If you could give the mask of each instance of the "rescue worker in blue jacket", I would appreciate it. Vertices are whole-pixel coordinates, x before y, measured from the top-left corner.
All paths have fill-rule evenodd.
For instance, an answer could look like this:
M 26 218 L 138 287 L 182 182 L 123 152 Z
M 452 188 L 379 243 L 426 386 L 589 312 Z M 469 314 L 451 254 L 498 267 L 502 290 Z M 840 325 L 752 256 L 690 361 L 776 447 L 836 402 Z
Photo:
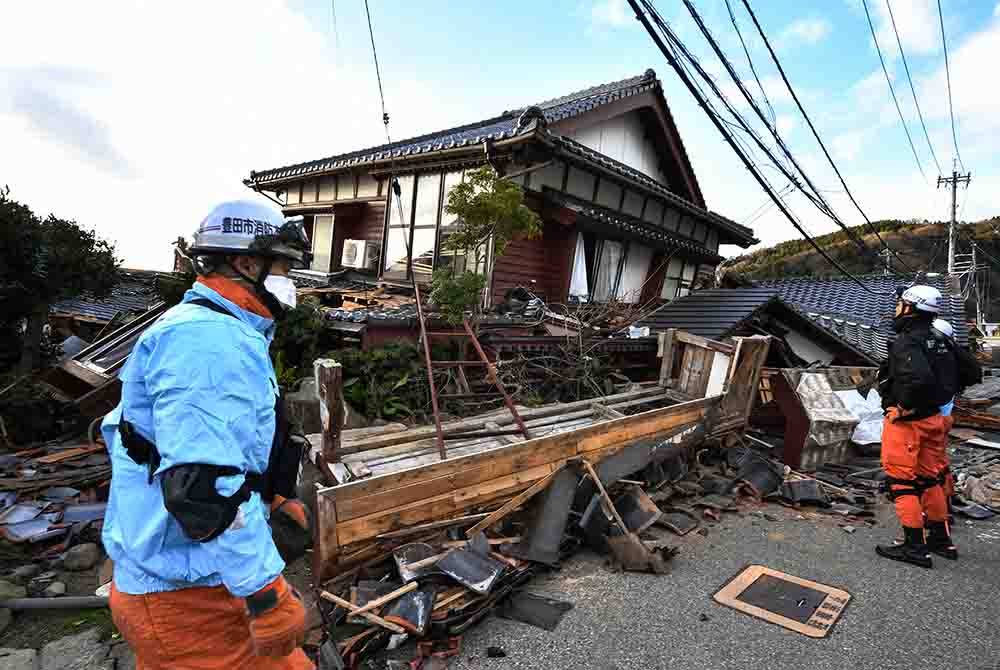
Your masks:
M 183 298 L 140 336 L 121 372 L 122 400 L 101 426 L 112 457 L 113 473 L 103 541 L 115 568 L 110 602 L 114 621 L 137 655 L 138 667 L 146 669 L 231 668 L 305 669 L 314 667 L 300 648 L 305 632 L 305 610 L 297 593 L 284 581 L 280 536 L 272 531 L 278 516 L 308 539 L 308 521 L 304 506 L 293 500 L 302 444 L 289 439 L 280 416 L 279 391 L 268 350 L 277 319 L 295 304 L 295 288 L 287 274 L 290 268 L 309 266 L 309 246 L 301 222 L 285 221 L 278 210 L 256 202 L 237 201 L 220 204 L 201 223 L 190 251 L 200 277 Z

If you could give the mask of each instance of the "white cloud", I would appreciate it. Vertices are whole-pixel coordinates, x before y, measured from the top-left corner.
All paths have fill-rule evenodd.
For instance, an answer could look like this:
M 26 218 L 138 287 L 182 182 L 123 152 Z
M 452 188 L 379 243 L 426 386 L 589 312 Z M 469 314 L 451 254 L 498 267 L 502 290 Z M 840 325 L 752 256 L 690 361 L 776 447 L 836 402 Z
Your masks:
M 783 29 L 779 37 L 779 42 L 783 45 L 794 43 L 816 44 L 825 38 L 831 31 L 831 25 L 827 20 L 816 17 L 795 20 Z
M 8 31 L 0 42 L 0 182 L 11 186 L 11 195 L 43 215 L 51 212 L 77 221 L 118 243 L 118 253 L 130 267 L 165 268 L 171 263 L 171 239 L 192 233 L 212 205 L 227 198 L 257 198 L 240 182 L 253 169 L 270 168 L 383 142 L 377 93 L 369 61 L 337 67 L 330 37 L 280 0 L 155 3 L 115 2 L 58 4 L 59 21 L 51 21 L 53 8 L 46 2 L 16 3 L 8 8 L 3 19 L 21 29 Z M 386 83 L 395 136 L 402 137 L 446 126 L 461 119 L 466 101 L 459 101 L 457 114 L 442 97 L 396 70 L 398 76 Z
M 623 27 L 632 23 L 633 17 L 628 8 L 625 0 L 600 0 L 592 6 L 590 14 L 592 25 L 598 26 Z
M 1000 17 L 1000 3 L 998 3 L 994 9 L 993 12 L 993 16 L 996 17 Z
M 902 2 L 897 1 L 892 4 L 892 12 L 903 48 L 907 54 L 932 54 L 940 50 L 940 27 L 935 0 L 906 0 Z M 898 47 L 890 16 L 888 3 L 880 1 L 868 4 L 875 9 L 874 21 L 879 44 L 887 57 L 895 58 L 898 53 Z
M 776 126 L 779 134 L 783 139 L 787 140 L 788 136 L 794 129 L 797 125 L 797 120 L 793 117 L 789 115 L 778 115 L 776 121 Z

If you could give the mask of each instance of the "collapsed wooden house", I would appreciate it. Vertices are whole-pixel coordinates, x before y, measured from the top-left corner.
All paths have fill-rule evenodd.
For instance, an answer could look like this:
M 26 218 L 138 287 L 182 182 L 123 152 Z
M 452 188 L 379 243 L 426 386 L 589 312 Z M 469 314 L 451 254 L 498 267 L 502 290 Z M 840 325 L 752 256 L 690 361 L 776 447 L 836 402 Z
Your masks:
M 661 372 L 658 384 L 627 394 L 553 408 L 527 415 L 529 430 L 547 433 L 511 443 L 512 435 L 477 436 L 478 426 L 465 422 L 442 426 L 455 439 L 443 460 L 433 448 L 434 428 L 394 429 L 372 438 L 343 442 L 343 455 L 325 453 L 330 462 L 346 462 L 353 471 L 371 475 L 317 490 L 313 566 L 318 585 L 365 564 L 385 558 L 384 541 L 406 536 L 416 539 L 451 519 L 491 511 L 546 477 L 572 459 L 582 459 L 594 465 L 636 443 L 653 440 L 679 440 L 700 426 L 704 436 L 719 438 L 742 430 L 747 422 L 770 345 L 770 337 L 735 338 L 735 345 L 713 341 L 673 330 L 660 337 Z M 322 435 L 310 436 L 315 452 L 322 452 Z M 497 417 L 480 417 L 484 430 L 488 424 L 499 425 Z M 628 415 L 623 411 L 651 406 L 655 408 Z M 554 417 L 569 419 L 560 426 Z

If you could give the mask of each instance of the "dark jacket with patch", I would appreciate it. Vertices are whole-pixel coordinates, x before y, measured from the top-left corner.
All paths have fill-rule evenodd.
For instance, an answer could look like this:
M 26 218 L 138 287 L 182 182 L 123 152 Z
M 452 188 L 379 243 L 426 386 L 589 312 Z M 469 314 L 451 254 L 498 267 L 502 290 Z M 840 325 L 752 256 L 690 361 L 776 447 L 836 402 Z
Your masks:
M 888 358 L 881 368 L 879 375 L 879 388 L 884 408 L 896 406 L 915 412 L 908 418 L 917 419 L 937 414 L 941 405 L 948 403 L 959 391 L 958 363 L 954 349 L 947 340 L 936 336 L 928 321 L 914 319 L 909 322 L 890 346 Z

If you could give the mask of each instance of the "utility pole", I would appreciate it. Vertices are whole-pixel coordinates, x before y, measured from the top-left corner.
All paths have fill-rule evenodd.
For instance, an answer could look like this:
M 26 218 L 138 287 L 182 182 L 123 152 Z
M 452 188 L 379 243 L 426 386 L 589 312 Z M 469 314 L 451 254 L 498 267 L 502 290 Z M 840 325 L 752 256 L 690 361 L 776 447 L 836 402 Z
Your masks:
M 955 255 L 955 247 L 957 216 L 957 188 L 960 183 L 968 186 L 971 180 L 971 172 L 961 175 L 955 170 L 953 165 L 953 172 L 951 177 L 938 177 L 937 183 L 938 189 L 943 185 L 949 185 L 951 188 L 951 218 L 948 237 L 949 242 L 948 253 L 948 274 L 954 273 Z

